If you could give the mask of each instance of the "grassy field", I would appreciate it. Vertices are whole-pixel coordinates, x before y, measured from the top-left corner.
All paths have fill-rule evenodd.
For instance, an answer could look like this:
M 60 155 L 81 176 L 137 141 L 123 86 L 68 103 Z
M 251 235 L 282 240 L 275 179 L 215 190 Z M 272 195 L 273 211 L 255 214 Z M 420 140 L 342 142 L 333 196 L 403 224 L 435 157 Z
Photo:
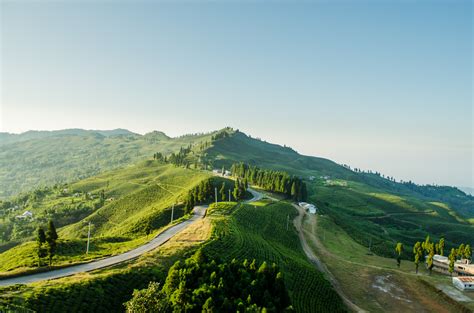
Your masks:
M 331 273 L 335 276 L 344 292 L 349 298 L 359 306 L 369 311 L 404 312 L 460 312 L 464 310 L 474 309 L 474 297 L 469 301 L 461 301 L 459 305 L 445 297 L 439 290 L 445 289 L 452 293 L 461 297 L 463 292 L 458 291 L 452 286 L 450 277 L 434 273 L 430 276 L 421 263 L 419 275 L 416 275 L 413 262 L 406 260 L 402 260 L 401 267 L 397 268 L 395 258 L 384 258 L 369 252 L 367 248 L 357 243 L 327 215 L 317 217 L 317 225 L 314 216 L 306 216 L 304 224 L 305 236 L 313 250 L 327 266 Z M 313 240 L 315 235 L 318 241 Z
M 124 310 L 123 303 L 131 298 L 133 290 L 147 287 L 149 281 L 163 282 L 170 266 L 177 260 L 184 259 L 192 254 L 204 242 L 209 239 L 211 232 L 211 224 L 209 219 L 204 219 L 193 224 L 188 228 L 171 239 L 158 249 L 150 252 L 131 262 L 118 265 L 114 267 L 55 280 L 0 289 L 0 312 L 3 306 L 9 305 L 16 306 L 22 309 L 30 309 L 40 312 L 119 312 Z
M 105 173 L 67 186 L 68 192 L 68 197 L 75 193 L 97 195 L 104 189 L 105 199 L 104 205 L 95 210 L 85 217 L 74 223 L 61 227 L 58 231 L 60 238 L 57 255 L 54 259 L 54 265 L 60 265 L 86 261 L 96 258 L 120 253 L 142 244 L 148 240 L 170 222 L 171 210 L 172 205 L 177 203 L 174 213 L 175 220 L 183 216 L 184 211 L 180 203 L 183 196 L 193 187 L 203 180 L 210 177 L 210 173 L 197 170 L 186 169 L 155 161 L 145 161 L 137 165 Z M 21 272 L 36 267 L 37 259 L 35 254 L 36 243 L 29 241 L 0 253 L 0 274 Z M 92 237 L 89 256 L 84 255 L 89 221 L 91 224 L 91 231 Z M 48 211 L 49 207 L 44 208 L 39 205 L 29 208 L 37 217 Z M 148 228 L 151 234 L 145 233 Z
M 286 230 L 287 218 L 292 219 L 296 214 L 296 210 L 290 205 L 283 202 L 271 203 L 267 200 L 255 203 L 247 204 L 239 204 L 235 207 L 231 204 L 222 204 L 210 211 L 213 224 L 212 240 L 204 246 L 204 251 L 210 255 L 229 261 L 235 258 L 241 260 L 246 259 L 250 260 L 255 259 L 259 262 L 265 261 L 276 263 L 284 274 L 286 285 L 289 291 L 292 302 L 297 312 L 316 312 L 327 311 L 336 312 L 345 310 L 341 300 L 321 273 L 317 271 L 314 267 L 306 258 L 300 246 L 299 240 L 294 227 L 290 224 Z
M 398 240 L 404 244 L 409 252 L 414 243 L 423 239 L 429 234 L 435 241 L 444 236 L 448 248 L 457 246 L 461 243 L 474 243 L 474 226 L 468 220 L 461 217 L 446 204 L 408 196 L 377 192 L 372 188 L 356 183 L 348 183 L 347 186 L 323 186 L 314 184 L 310 185 L 311 191 L 310 200 L 315 203 L 324 213 L 329 215 L 358 243 L 367 247 L 371 245 L 373 251 L 380 255 L 391 256 L 391 248 Z

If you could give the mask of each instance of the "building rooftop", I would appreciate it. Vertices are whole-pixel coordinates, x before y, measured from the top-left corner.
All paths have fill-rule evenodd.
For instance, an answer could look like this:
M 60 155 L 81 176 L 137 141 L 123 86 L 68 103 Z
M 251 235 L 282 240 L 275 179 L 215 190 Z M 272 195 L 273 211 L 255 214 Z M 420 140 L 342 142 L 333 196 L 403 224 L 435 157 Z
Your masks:
M 466 283 L 474 283 L 474 277 L 470 276 L 459 276 L 455 278 L 459 279 L 461 282 Z

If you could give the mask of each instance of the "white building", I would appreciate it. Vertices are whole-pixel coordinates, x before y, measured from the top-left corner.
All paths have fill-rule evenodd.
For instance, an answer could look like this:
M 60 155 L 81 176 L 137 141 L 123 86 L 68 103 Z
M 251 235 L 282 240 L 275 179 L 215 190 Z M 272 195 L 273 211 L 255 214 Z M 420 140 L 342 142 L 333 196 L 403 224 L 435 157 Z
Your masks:
M 33 213 L 29 211 L 25 211 L 22 215 L 15 216 L 18 218 L 22 219 L 31 218 L 33 217 Z
M 317 207 L 315 205 L 304 202 L 298 202 L 299 206 L 303 208 L 309 212 L 311 214 L 316 214 L 317 210 Z
M 474 264 L 471 264 L 466 258 L 461 260 L 456 260 L 454 264 L 453 275 L 469 276 L 474 276 Z M 433 270 L 449 275 L 452 275 L 449 271 L 449 261 L 448 257 L 435 254 L 433 258 Z
M 474 277 L 470 276 L 460 276 L 456 277 L 453 277 L 452 280 L 454 286 L 459 289 L 464 291 L 465 290 L 474 291 Z

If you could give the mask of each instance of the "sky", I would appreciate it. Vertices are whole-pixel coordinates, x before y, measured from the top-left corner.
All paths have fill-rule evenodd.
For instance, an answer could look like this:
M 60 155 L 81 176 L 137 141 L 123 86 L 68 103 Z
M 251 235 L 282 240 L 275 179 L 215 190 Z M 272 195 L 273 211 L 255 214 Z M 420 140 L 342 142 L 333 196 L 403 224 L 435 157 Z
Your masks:
M 304 154 L 324 157 L 359 168 L 375 170 L 399 179 L 425 183 L 474 187 L 472 18 L 473 10 L 471 1 L 243 1 L 14 1 L 2 0 L 0 7 L 0 131 L 17 133 L 29 130 L 46 130 L 70 128 L 101 129 L 125 128 L 138 133 L 160 130 L 170 135 L 208 131 L 230 126 L 271 142 L 289 145 Z

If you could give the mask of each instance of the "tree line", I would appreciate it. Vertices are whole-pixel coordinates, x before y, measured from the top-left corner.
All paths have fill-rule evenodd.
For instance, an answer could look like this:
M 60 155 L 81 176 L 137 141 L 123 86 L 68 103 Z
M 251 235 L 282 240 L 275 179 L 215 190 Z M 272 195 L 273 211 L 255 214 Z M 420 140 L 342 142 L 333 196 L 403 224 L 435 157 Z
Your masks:
M 249 164 L 240 163 L 236 163 L 231 166 L 231 171 L 232 175 L 243 180 L 244 182 L 259 186 L 260 187 L 267 190 L 283 194 L 296 201 L 306 201 L 307 197 L 307 190 L 306 185 L 301 178 L 288 174 L 287 172 L 261 169 L 255 166 L 247 165 Z
M 416 273 L 418 273 L 419 263 L 426 259 L 426 265 L 431 275 L 433 267 L 434 256 L 437 255 L 444 256 L 445 242 L 444 238 L 442 238 L 437 242 L 431 242 L 429 234 L 425 240 L 426 241 L 417 241 L 413 247 L 413 255 Z M 470 245 L 461 243 L 458 248 L 452 248 L 448 257 L 449 263 L 448 271 L 452 274 L 454 271 L 454 265 L 457 259 L 466 259 L 470 260 L 472 256 L 472 251 Z M 395 247 L 397 266 L 400 267 L 401 261 L 401 256 L 404 250 L 402 242 L 398 242 Z
M 48 224 L 48 229 L 45 231 L 41 226 L 37 230 L 37 240 L 36 238 L 37 245 L 38 267 L 42 267 L 42 259 L 48 256 L 49 262 L 49 266 L 51 266 L 53 258 L 57 249 L 57 245 L 58 235 L 54 224 L 51 219 Z
M 132 299 L 124 304 L 127 312 L 138 312 L 142 313 L 151 312 L 293 312 L 288 293 L 284 283 L 283 275 L 275 264 L 269 265 L 265 262 L 258 264 L 255 260 L 251 261 L 246 260 L 242 262 L 235 259 L 228 263 L 206 257 L 202 251 L 198 250 L 195 255 L 183 261 L 177 261 L 170 269 L 163 286 L 155 282 L 150 282 L 148 288 L 134 291 Z

